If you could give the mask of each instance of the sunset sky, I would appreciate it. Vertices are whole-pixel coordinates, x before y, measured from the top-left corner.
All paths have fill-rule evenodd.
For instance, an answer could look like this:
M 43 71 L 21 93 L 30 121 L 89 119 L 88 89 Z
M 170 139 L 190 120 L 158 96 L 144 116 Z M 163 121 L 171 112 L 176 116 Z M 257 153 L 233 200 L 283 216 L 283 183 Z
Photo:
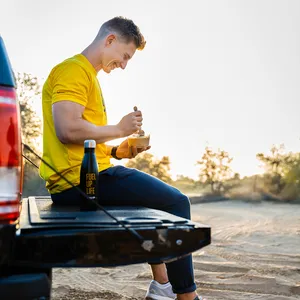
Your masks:
M 116 70 L 109 75 L 102 72 L 98 75 L 107 107 L 109 124 L 115 124 L 136 105 L 144 114 L 144 130 L 151 135 L 151 152 L 157 157 L 170 156 L 173 176 L 180 174 L 192 177 L 197 175 L 196 161 L 200 159 L 206 145 L 226 150 L 234 159 L 232 164 L 233 170 L 246 176 L 261 171 L 255 156 L 257 152 L 267 152 L 273 144 L 284 143 L 289 151 L 300 152 L 300 1 L 295 0 L 203 1 L 137 1 L 47 0 L 7 1 L 0 0 L 1 13 L 0 22 L 0 32 L 5 42 L 15 72 L 26 72 L 38 77 L 42 85 L 50 71 L 57 63 L 82 51 L 94 38 L 103 22 L 115 16 L 121 15 L 132 19 L 139 26 L 147 41 L 146 49 L 137 52 L 124 71 Z M 34 106 L 40 111 L 40 102 Z

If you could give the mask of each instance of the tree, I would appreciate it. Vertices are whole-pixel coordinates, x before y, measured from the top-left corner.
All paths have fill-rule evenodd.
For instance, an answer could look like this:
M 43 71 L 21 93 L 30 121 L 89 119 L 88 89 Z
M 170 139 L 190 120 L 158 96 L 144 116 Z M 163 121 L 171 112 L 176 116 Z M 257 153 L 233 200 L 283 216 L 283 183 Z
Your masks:
M 134 168 L 149 174 L 156 177 L 161 180 L 167 183 L 171 183 L 172 181 L 171 177 L 169 173 L 170 169 L 170 161 L 168 156 L 163 156 L 161 160 L 155 158 L 152 154 L 145 152 L 144 152 L 140 154 L 134 159 L 132 159 L 127 162 L 126 166 L 130 168 Z
M 281 195 L 283 199 L 292 200 L 294 200 L 300 197 L 300 153 L 294 153 L 289 155 L 290 159 L 288 159 L 288 162 L 285 174 L 284 175 L 285 185 L 283 189 L 282 190 Z
M 41 90 L 38 82 L 37 77 L 33 77 L 32 75 L 25 73 L 17 73 L 17 93 L 20 106 L 21 120 L 22 139 L 23 143 L 28 145 L 34 150 L 39 153 L 40 152 L 38 146 L 39 142 L 38 140 L 41 135 L 41 121 L 33 108 L 33 102 L 35 98 L 41 94 Z M 25 148 L 24 152 L 34 160 L 36 159 L 29 154 Z
M 278 194 L 281 192 L 285 185 L 284 178 L 284 174 L 286 171 L 287 164 L 289 159 L 287 154 L 285 152 L 285 145 L 281 144 L 277 146 L 273 145 L 270 150 L 270 154 L 257 153 L 256 158 L 263 163 L 263 166 L 266 172 L 265 177 L 265 182 L 273 193 Z
M 212 193 L 219 192 L 224 188 L 223 181 L 231 177 L 232 170 L 231 169 L 230 164 L 234 158 L 229 157 L 229 155 L 226 151 L 218 149 L 217 153 L 210 148 L 211 147 L 206 147 L 203 155 L 200 161 L 197 161 L 196 165 L 200 165 L 200 172 L 199 177 L 200 181 L 210 185 Z
M 274 145 L 271 147 L 269 155 L 261 153 L 256 154 L 257 159 L 261 161 L 262 162 L 267 173 L 279 175 L 283 175 L 284 169 L 286 162 L 286 157 L 285 148 L 284 144 L 277 145 L 279 146 Z
M 40 155 L 39 140 L 41 136 L 41 121 L 33 108 L 33 101 L 37 99 L 41 92 L 41 90 L 36 77 L 26 73 L 17 73 L 17 93 L 20 106 L 21 121 L 22 141 L 23 143 L 28 145 L 36 152 Z M 44 183 L 38 174 L 37 170 L 27 161 L 25 161 L 24 174 L 24 185 L 23 196 L 33 194 L 37 195 L 40 194 L 46 194 Z M 36 164 L 39 164 L 38 158 L 35 156 L 25 148 L 23 148 L 23 154 Z
M 295 195 L 299 195 L 300 189 L 300 183 L 299 179 L 300 173 L 300 153 L 286 152 L 284 144 L 278 145 L 273 145 L 270 150 L 270 154 L 257 153 L 256 158 L 261 161 L 266 172 L 264 176 L 265 184 L 271 192 L 278 195 L 282 193 L 286 195 L 287 198 L 295 197 Z

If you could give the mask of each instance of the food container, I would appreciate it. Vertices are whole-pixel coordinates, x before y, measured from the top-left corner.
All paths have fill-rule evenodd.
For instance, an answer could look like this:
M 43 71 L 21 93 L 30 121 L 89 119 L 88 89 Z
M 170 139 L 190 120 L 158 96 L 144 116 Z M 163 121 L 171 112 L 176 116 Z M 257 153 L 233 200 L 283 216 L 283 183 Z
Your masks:
M 138 148 L 147 148 L 145 147 L 149 146 L 150 139 L 150 135 L 149 134 L 147 135 L 141 136 L 138 134 L 134 134 L 128 137 L 128 145 L 130 146 L 134 146 Z

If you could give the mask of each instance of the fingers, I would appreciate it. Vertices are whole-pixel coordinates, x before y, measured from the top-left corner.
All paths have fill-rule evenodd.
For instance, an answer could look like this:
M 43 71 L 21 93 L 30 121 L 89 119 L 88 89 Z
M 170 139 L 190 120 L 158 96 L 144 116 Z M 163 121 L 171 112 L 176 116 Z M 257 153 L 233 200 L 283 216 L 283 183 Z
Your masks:
M 134 146 L 131 146 L 130 148 L 131 158 L 135 158 L 138 153 L 138 149 Z
M 131 113 L 133 120 L 137 121 L 138 122 L 142 122 L 143 118 L 141 112 L 139 115 L 138 112 L 134 112 L 132 113 Z
M 130 146 L 129 149 L 130 158 L 134 158 L 140 153 L 148 150 L 152 147 L 150 146 L 140 148 L 138 148 L 134 146 Z
M 146 146 L 148 147 L 137 148 L 137 153 L 140 153 L 148 150 L 152 147 L 150 146 Z
M 132 113 L 132 118 L 133 124 L 135 131 L 141 130 L 140 129 L 143 123 L 142 122 L 143 120 L 142 115 L 140 111 L 137 111 Z
M 143 119 L 141 111 L 136 111 L 132 113 L 131 113 L 133 117 L 133 121 L 134 120 L 138 123 L 143 124 L 141 123 Z
M 132 113 L 132 114 L 136 116 L 137 117 L 141 117 L 142 116 L 142 112 L 139 110 L 135 111 Z
M 120 131 L 120 133 L 121 137 L 128 136 L 140 130 L 141 127 L 143 123 L 142 124 L 143 119 L 141 111 L 134 111 L 136 112 L 132 112 L 123 117 L 119 123 L 118 122 L 117 126 Z

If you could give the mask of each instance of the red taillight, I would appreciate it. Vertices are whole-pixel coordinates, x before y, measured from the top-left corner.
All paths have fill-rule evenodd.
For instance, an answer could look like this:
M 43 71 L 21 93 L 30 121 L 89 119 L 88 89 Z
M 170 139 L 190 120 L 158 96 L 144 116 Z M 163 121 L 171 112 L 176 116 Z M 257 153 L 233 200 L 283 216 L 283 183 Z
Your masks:
M 16 97 L 15 88 L 6 88 L 0 87 L 0 223 L 9 223 L 15 221 L 19 216 L 19 204 L 21 188 L 20 186 L 21 180 L 20 176 L 21 170 L 21 147 L 20 124 L 19 106 Z

